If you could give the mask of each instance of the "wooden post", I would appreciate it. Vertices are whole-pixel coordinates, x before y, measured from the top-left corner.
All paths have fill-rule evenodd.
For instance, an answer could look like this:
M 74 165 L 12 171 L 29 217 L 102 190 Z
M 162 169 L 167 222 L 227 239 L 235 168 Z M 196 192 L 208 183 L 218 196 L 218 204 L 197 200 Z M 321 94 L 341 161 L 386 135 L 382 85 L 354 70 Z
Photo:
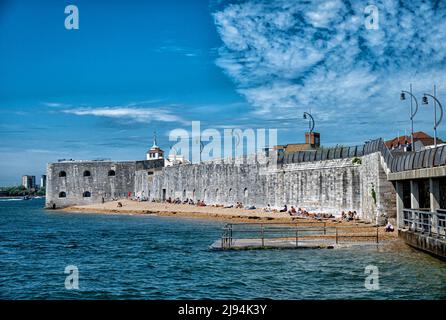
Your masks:
M 376 226 L 376 243 L 379 243 L 379 228 L 380 227 Z
M 262 223 L 261 225 L 261 229 L 262 243 L 262 249 L 264 246 L 264 227 Z
M 298 247 L 298 230 L 296 226 L 296 247 Z

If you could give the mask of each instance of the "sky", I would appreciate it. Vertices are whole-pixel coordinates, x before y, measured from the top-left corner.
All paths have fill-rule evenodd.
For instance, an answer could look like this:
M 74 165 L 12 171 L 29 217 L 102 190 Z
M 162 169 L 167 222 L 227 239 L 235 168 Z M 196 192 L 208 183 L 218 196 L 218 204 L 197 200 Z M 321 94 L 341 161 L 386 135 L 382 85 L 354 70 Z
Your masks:
M 231 1 L 209 0 L 87 1 L 42 1 L 0 0 L 0 185 L 19 185 L 21 175 L 28 174 L 39 176 L 45 172 L 46 164 L 61 159 L 96 159 L 133 160 L 144 159 L 156 130 L 158 144 L 166 151 L 175 143 L 169 140 L 170 131 L 179 127 L 190 131 L 192 121 L 201 121 L 201 128 L 278 129 L 278 143 L 283 144 L 303 141 L 308 124 L 302 117 L 304 111 L 312 113 L 323 145 L 354 145 L 379 137 L 387 139 L 410 132 L 409 101 L 400 101 L 399 94 L 412 83 L 421 107 L 415 118 L 415 131 L 421 130 L 433 136 L 433 106 L 421 106 L 423 92 L 431 93 L 435 83 L 440 102 L 446 100 L 446 2 L 437 1 L 373 1 L 379 13 L 373 29 L 365 27 L 368 16 L 363 10 L 372 2 L 332 0 L 320 1 L 277 0 L 245 0 Z M 65 29 L 66 5 L 76 5 L 79 10 L 79 30 Z M 446 131 L 442 123 L 437 131 L 440 137 L 446 138 Z

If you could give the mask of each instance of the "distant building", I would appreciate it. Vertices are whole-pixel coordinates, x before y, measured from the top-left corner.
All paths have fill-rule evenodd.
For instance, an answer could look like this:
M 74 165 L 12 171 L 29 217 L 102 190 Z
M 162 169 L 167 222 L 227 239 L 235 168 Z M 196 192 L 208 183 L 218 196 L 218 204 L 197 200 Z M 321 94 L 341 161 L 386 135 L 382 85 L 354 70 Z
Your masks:
M 41 188 L 45 188 L 46 186 L 46 175 L 41 175 L 40 182 L 40 186 Z
M 305 143 L 296 143 L 284 145 L 278 145 L 273 148 L 280 151 L 282 151 L 287 154 L 302 151 L 314 150 L 320 147 L 320 133 L 314 132 L 306 132 L 305 135 Z
M 393 139 L 385 142 L 386 146 L 391 150 L 395 152 L 400 151 L 402 152 L 407 151 L 411 151 L 411 135 L 404 135 L 402 136 L 396 137 Z M 414 146 L 413 151 L 419 151 L 430 147 L 434 145 L 434 138 L 424 132 L 420 131 L 413 134 L 414 138 Z M 442 139 L 437 138 L 437 145 L 445 143 Z
M 164 151 L 159 148 L 156 143 L 156 134 L 154 134 L 153 144 L 151 148 L 147 151 L 146 156 L 146 160 L 156 160 L 163 159 Z
M 190 161 L 186 160 L 184 156 L 180 155 L 168 155 L 164 162 L 165 166 L 166 167 L 175 165 L 186 164 L 190 164 Z
M 23 186 L 27 189 L 31 189 L 36 187 L 36 180 L 35 176 L 29 175 L 26 175 L 22 176 L 22 186 Z

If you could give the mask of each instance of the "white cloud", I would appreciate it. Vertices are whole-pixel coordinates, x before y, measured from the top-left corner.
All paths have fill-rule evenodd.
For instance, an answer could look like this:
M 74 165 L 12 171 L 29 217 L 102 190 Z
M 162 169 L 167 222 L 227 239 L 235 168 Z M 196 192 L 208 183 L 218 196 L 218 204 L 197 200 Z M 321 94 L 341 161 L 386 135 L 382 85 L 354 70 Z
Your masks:
M 77 115 L 80 116 L 90 116 L 103 117 L 117 119 L 124 119 L 133 121 L 137 122 L 146 123 L 154 121 L 167 122 L 177 122 L 184 123 L 183 119 L 174 114 L 169 110 L 161 108 L 150 108 L 122 107 L 103 107 L 101 108 L 80 108 L 63 110 L 64 113 Z
M 300 112 L 312 108 L 317 119 L 335 122 L 342 120 L 356 120 L 363 117 L 379 126 L 383 131 L 382 121 L 391 121 L 405 111 L 398 98 L 400 89 L 407 89 L 411 81 L 416 90 L 430 90 L 434 83 L 445 86 L 446 82 L 446 32 L 446 3 L 417 1 L 403 3 L 395 1 L 379 0 L 374 3 L 379 8 L 379 30 L 367 30 L 364 25 L 364 10 L 369 1 L 347 1 L 335 0 L 327 1 L 245 0 L 234 4 L 220 5 L 214 14 L 215 23 L 224 45 L 220 48 L 217 63 L 237 85 L 238 90 L 255 109 L 255 114 L 267 117 L 300 117 Z

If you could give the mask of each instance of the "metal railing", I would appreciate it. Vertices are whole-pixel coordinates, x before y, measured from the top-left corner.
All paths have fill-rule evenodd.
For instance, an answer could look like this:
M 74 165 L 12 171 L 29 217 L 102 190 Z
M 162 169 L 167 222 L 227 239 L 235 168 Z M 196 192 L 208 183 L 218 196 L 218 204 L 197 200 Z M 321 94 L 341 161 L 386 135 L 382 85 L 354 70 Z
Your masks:
M 445 238 L 446 234 L 446 210 L 439 209 L 435 212 L 425 211 L 413 209 L 403 209 L 403 228 L 415 232 L 421 233 L 429 236 L 441 238 Z
M 327 226 L 327 223 L 322 221 L 302 221 L 298 223 L 283 223 L 279 222 L 263 223 L 228 223 L 224 226 L 221 238 L 221 249 L 228 249 L 232 248 L 237 240 L 242 241 L 252 240 L 257 241 L 255 247 L 298 247 L 308 241 L 320 241 L 320 243 L 326 243 L 330 244 L 344 242 L 348 239 L 358 241 L 371 240 L 375 243 L 379 243 L 379 226 L 373 226 L 362 227 L 354 226 Z M 277 240 L 289 241 L 285 244 L 281 243 L 277 243 Z M 294 245 L 289 244 L 291 239 Z M 353 232 L 362 229 L 361 232 Z

